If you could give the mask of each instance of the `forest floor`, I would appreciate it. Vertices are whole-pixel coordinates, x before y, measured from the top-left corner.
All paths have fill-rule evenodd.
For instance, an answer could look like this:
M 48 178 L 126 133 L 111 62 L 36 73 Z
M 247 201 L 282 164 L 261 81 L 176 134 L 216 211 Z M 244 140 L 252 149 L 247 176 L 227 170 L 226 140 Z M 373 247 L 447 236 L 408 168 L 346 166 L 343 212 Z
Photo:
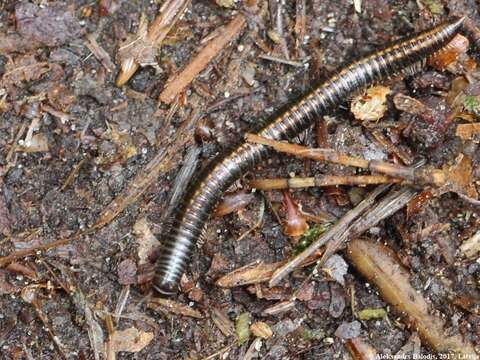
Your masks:
M 463 37 L 456 38 L 456 44 L 414 75 L 393 77 L 366 93 L 356 93 L 291 142 L 310 148 L 330 148 L 334 152 L 411 167 L 419 159 L 448 177 L 446 184 L 401 184 L 394 172 L 386 181 L 393 185 L 351 185 L 358 175 L 372 175 L 369 181 L 380 181 L 379 173 L 275 152 L 266 164 L 240 178 L 217 209 L 190 260 L 177 295 L 164 299 L 151 288 L 152 271 L 168 212 L 178 205 L 178 196 L 205 166 L 253 129 L 276 116 L 347 63 L 409 35 L 431 27 L 457 14 L 468 15 L 473 23 L 480 24 L 476 0 L 289 0 L 153 0 L 26 1 L 0 0 L 0 359 L 371 359 L 380 354 L 420 358 L 450 350 L 472 360 L 480 347 L 480 224 L 478 194 L 480 187 L 480 77 L 475 48 Z M 320 264 L 323 248 L 315 249 L 308 261 L 269 284 L 273 273 L 321 236 L 330 232 L 367 197 L 374 201 L 354 218 L 372 225 L 354 232 L 348 222 L 332 239 L 347 238 L 332 249 L 335 254 Z M 277 190 L 266 180 L 263 191 L 255 180 L 300 178 L 301 188 Z M 330 182 L 329 175 L 344 185 L 308 184 L 311 177 Z M 377 204 L 386 204 L 385 210 L 374 212 Z M 376 197 L 371 196 L 382 186 L 386 188 Z

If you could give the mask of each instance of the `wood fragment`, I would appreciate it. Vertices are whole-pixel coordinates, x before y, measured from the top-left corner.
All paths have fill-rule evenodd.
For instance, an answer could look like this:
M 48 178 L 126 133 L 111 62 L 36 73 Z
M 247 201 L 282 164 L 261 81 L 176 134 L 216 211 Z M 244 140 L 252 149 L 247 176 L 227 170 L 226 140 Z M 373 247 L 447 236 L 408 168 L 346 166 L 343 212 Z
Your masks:
M 210 317 L 213 322 L 218 328 L 222 333 L 224 336 L 229 337 L 234 335 L 235 333 L 235 328 L 233 323 L 224 312 L 220 309 L 216 307 L 213 307 L 210 312 Z
M 155 311 L 160 312 L 170 312 L 179 315 L 200 319 L 204 318 L 203 314 L 196 310 L 188 306 L 174 301 L 169 299 L 160 298 L 156 297 L 157 298 L 151 298 L 147 304 L 147 307 Z
M 76 164 L 70 173 L 67 177 L 59 190 L 61 192 L 62 192 L 72 184 L 81 168 L 85 162 L 86 160 L 85 158 L 80 161 L 80 162 Z
M 430 313 L 428 304 L 422 294 L 412 287 L 409 274 L 397 260 L 395 253 L 384 245 L 363 240 L 352 240 L 348 246 L 347 253 L 352 263 L 367 280 L 378 288 L 381 296 L 386 302 L 390 303 L 409 325 L 418 332 L 423 341 L 435 351 L 442 353 L 453 353 L 461 358 L 478 359 L 475 350 L 471 344 L 459 335 L 448 335 L 444 328 L 444 320 Z
M 460 245 L 460 250 L 463 255 L 471 259 L 476 257 L 480 251 L 480 231 L 477 232 L 477 233 L 467 240 L 463 242 L 461 246 Z
M 306 30 L 305 32 L 306 26 L 306 0 L 296 0 L 296 10 L 295 25 L 294 29 L 296 37 L 296 50 L 298 55 L 299 50 L 303 44 L 305 40 Z
M 95 57 L 105 68 L 109 72 L 115 72 L 115 66 L 110 57 L 110 56 L 97 42 L 94 34 L 86 34 L 87 41 L 86 46 L 92 53 Z
M 480 123 L 474 123 L 470 124 L 461 124 L 457 125 L 456 132 L 456 136 L 460 137 L 463 140 L 468 140 L 472 139 L 475 135 L 480 135 Z
M 267 316 L 272 315 L 270 316 L 276 315 L 290 311 L 291 309 L 295 307 L 295 301 L 293 300 L 289 300 L 280 302 L 266 308 L 263 312 L 263 314 Z
M 304 63 L 297 61 L 285 59 L 270 55 L 266 54 L 262 54 L 258 56 L 260 57 L 259 58 L 266 60 L 283 64 L 295 67 L 303 67 L 304 65 Z
M 208 42 L 205 46 L 190 62 L 181 72 L 171 78 L 160 95 L 160 100 L 165 103 L 169 104 L 173 102 L 175 99 L 196 77 L 216 56 L 218 56 L 222 49 L 240 33 L 244 27 L 246 21 L 244 16 L 239 14 L 225 26 L 221 34 L 220 34 Z
M 254 284 L 268 281 L 271 277 L 274 271 L 286 263 L 286 261 L 279 262 L 271 263 L 258 262 L 246 265 L 233 271 L 230 273 L 225 275 L 216 281 L 216 284 L 221 287 L 229 288 L 239 286 Z M 312 264 L 320 257 L 322 253 L 321 251 L 317 251 L 310 257 L 300 264 L 301 268 Z

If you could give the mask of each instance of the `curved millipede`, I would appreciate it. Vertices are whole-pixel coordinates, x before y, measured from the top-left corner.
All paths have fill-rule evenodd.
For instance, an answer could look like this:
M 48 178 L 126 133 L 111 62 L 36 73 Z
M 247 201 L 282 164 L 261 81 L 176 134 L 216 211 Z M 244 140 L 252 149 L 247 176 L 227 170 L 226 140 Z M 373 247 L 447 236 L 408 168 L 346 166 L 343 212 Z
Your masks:
M 308 128 L 318 116 L 343 101 L 354 91 L 365 88 L 383 79 L 408 71 L 414 66 L 425 63 L 426 59 L 448 43 L 459 31 L 465 18 L 453 19 L 442 24 L 366 57 L 347 66 L 334 76 L 313 90 L 286 112 L 274 119 L 257 134 L 275 140 L 283 140 L 293 137 Z M 214 207 L 227 189 L 248 170 L 260 163 L 271 151 L 267 146 L 257 144 L 243 143 L 225 157 L 190 191 L 173 218 L 173 222 L 162 242 L 161 254 L 157 261 L 156 272 L 153 285 L 156 290 L 165 294 L 172 294 L 176 291 L 179 280 L 185 269 L 194 245 L 199 237 Z

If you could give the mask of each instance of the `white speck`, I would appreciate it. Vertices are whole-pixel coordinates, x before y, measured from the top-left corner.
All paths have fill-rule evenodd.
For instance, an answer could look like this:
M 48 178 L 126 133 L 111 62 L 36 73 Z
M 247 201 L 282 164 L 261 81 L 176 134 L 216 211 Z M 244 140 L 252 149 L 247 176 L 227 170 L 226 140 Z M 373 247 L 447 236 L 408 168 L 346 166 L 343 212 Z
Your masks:
M 332 344 L 334 343 L 334 339 L 330 337 L 328 337 L 324 339 L 324 343 L 328 344 Z
M 244 50 L 244 46 L 240 44 L 237 48 L 238 51 L 241 52 Z
M 225 99 L 226 98 L 229 98 L 230 96 L 230 94 L 227 90 L 224 94 Z

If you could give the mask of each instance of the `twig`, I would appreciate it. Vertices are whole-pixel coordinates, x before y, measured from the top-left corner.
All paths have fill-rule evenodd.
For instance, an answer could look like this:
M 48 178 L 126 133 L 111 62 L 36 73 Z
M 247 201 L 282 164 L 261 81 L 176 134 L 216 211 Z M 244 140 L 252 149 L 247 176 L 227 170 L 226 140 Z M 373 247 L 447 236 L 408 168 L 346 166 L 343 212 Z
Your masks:
M 270 55 L 266 54 L 262 54 L 258 56 L 262 59 L 280 63 L 296 67 L 302 67 L 305 65 L 301 62 L 292 60 L 284 59 Z
M 86 160 L 85 158 L 80 161 L 80 162 L 76 164 L 70 173 L 65 180 L 60 189 L 60 192 L 62 192 L 73 182 L 79 171 L 85 162 Z
M 90 232 L 86 231 L 75 235 L 69 238 L 63 239 L 40 245 L 31 248 L 18 250 L 11 254 L 0 258 L 0 268 L 3 267 L 11 262 L 24 257 L 33 255 L 38 252 L 47 250 L 65 245 L 69 243 L 73 240 L 77 239 L 86 234 Z
M 210 62 L 220 53 L 223 48 L 239 34 L 244 27 L 246 21 L 244 16 L 239 14 L 226 25 L 221 33 L 207 43 L 203 49 L 190 62 L 180 73 L 171 78 L 166 86 L 160 95 L 160 100 L 165 103 L 169 104 L 173 102 L 179 93 L 181 93 Z
M 232 348 L 237 344 L 237 342 L 233 342 L 232 344 L 226 346 L 212 354 L 202 359 L 203 360 L 211 360 L 217 357 L 218 355 L 218 357 L 226 352 Z
M 87 47 L 92 53 L 95 57 L 105 68 L 108 72 L 112 72 L 115 70 L 115 66 L 112 61 L 109 54 L 100 46 L 96 40 L 95 36 L 92 34 L 87 34 L 86 37 L 88 41 L 86 44 Z
M 253 180 L 248 183 L 249 186 L 258 190 L 274 190 L 300 188 L 315 187 L 321 187 L 343 185 L 361 185 L 384 184 L 400 183 L 403 180 L 381 175 L 369 175 L 347 176 L 337 176 L 324 175 L 320 176 L 302 178 L 298 177 L 293 178 L 261 179 Z
M 294 28 L 296 36 L 296 48 L 297 54 L 305 39 L 306 17 L 306 0 L 296 0 L 296 11 L 295 28 Z
M 413 167 L 409 167 L 378 160 L 370 160 L 354 157 L 339 153 L 330 149 L 314 149 L 294 144 L 267 139 L 253 134 L 246 134 L 246 141 L 270 146 L 278 151 L 319 161 L 326 161 L 347 166 L 352 166 L 366 169 L 393 177 L 403 179 L 407 182 L 423 186 L 430 185 L 441 188 L 452 184 L 459 185 L 455 192 L 460 191 L 467 187 L 459 181 L 457 172 L 464 170 L 462 167 L 471 167 L 471 161 L 462 155 L 460 155 L 457 161 L 457 168 L 453 167 L 448 170 L 437 169 L 423 166 L 419 168 Z M 465 182 L 469 179 L 463 179 Z
M 318 262 L 317 267 L 322 267 L 331 255 L 332 255 L 350 239 L 357 237 L 386 218 L 392 215 L 403 207 L 416 195 L 416 191 L 407 187 L 397 190 L 393 190 L 372 208 L 368 210 L 351 225 L 348 229 L 338 236 L 333 238 L 326 246 L 325 251 L 322 257 Z
M 168 220 L 174 210 L 178 205 L 180 200 L 185 192 L 197 168 L 200 152 L 201 154 L 201 148 L 194 144 L 189 148 L 189 149 L 185 158 L 182 166 L 175 179 L 174 183 L 170 192 L 167 209 L 162 217 L 163 222 Z

